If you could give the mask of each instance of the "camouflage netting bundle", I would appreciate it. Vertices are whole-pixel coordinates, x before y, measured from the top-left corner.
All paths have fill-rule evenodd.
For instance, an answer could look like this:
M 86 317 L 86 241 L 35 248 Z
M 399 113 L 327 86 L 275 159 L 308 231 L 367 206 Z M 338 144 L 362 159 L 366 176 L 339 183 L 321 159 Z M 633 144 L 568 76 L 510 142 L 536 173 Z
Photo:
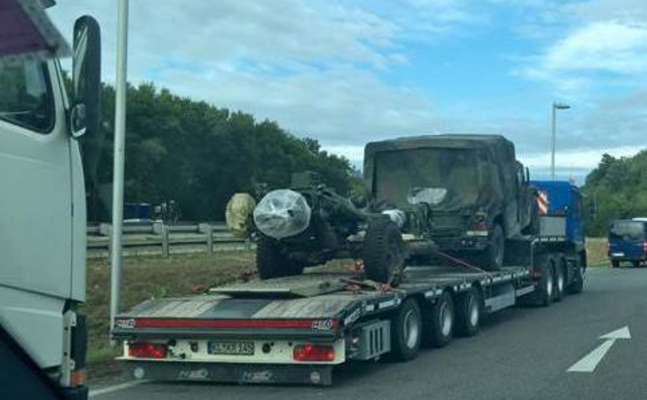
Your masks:
M 282 239 L 287 237 L 294 236 L 306 230 L 310 224 L 311 210 L 304 196 L 297 192 L 286 189 L 272 191 L 262 199 L 254 210 L 253 215 L 255 225 L 264 235 L 277 239 Z
M 227 204 L 225 216 L 227 227 L 236 237 L 248 237 L 251 229 L 251 220 L 250 218 L 256 205 L 255 199 L 250 195 L 246 193 L 235 193 Z

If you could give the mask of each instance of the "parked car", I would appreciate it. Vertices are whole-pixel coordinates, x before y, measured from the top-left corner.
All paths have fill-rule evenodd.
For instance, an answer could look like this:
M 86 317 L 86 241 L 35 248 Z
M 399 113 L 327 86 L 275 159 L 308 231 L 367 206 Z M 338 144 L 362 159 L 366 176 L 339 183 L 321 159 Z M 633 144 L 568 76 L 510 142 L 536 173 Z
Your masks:
M 608 238 L 608 255 L 614 268 L 619 268 L 622 262 L 631 262 L 634 267 L 638 267 L 647 261 L 647 218 L 636 218 L 632 219 L 624 219 L 613 221 L 609 227 Z

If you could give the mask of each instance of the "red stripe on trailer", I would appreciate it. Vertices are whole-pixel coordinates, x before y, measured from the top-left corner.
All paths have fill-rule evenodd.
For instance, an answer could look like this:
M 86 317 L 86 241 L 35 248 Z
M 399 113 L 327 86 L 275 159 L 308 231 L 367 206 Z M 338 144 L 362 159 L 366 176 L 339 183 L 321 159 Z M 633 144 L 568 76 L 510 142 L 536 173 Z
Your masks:
M 548 195 L 546 191 L 540 191 L 536 197 L 536 199 L 539 211 L 539 215 L 546 215 L 548 212 L 548 206 L 549 204 L 548 199 Z
M 303 329 L 326 330 L 337 330 L 339 321 L 330 319 L 324 320 L 291 319 L 283 320 L 250 319 L 240 320 L 212 320 L 190 319 L 167 319 L 145 318 L 136 318 L 134 325 L 135 328 L 185 328 L 208 329 Z

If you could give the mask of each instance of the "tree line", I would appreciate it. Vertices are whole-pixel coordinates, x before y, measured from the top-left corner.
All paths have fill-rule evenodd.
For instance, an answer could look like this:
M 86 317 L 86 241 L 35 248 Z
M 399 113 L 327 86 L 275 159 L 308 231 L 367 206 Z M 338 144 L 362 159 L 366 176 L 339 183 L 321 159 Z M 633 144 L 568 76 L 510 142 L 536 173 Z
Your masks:
M 596 206 L 596 215 L 587 221 L 586 232 L 588 236 L 606 236 L 608 227 L 612 220 L 620 218 L 647 217 L 647 149 L 632 157 L 624 157 L 616 158 L 608 154 L 604 154 L 598 166 L 588 174 L 582 192 L 588 201 L 593 201 Z
M 265 184 L 269 190 L 289 185 L 291 173 L 306 170 L 319 173 L 324 181 L 342 194 L 349 194 L 357 175 L 347 159 L 322 150 L 317 140 L 310 138 L 299 138 L 283 129 L 274 121 L 258 121 L 250 114 L 216 107 L 205 102 L 175 95 L 165 89 L 158 90 L 152 83 L 128 87 L 125 186 L 125 201 L 158 204 L 171 200 L 177 202 L 185 220 L 223 220 L 226 202 L 236 192 L 253 192 L 257 186 Z M 83 139 L 81 146 L 84 153 L 88 198 L 88 218 L 92 221 L 109 220 L 111 207 L 114 116 L 114 87 L 105 84 L 102 89 L 102 116 L 100 134 Z

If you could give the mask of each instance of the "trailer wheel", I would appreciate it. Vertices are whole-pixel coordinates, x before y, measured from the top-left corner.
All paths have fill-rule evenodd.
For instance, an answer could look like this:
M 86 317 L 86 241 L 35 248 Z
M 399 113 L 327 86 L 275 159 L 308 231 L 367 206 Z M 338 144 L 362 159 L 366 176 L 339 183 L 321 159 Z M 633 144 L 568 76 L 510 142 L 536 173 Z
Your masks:
M 370 221 L 367 228 L 362 250 L 364 264 L 364 268 L 368 278 L 375 281 L 385 283 L 390 283 L 395 274 L 402 265 L 406 257 L 405 246 L 398 226 L 388 218 L 376 218 Z
M 298 275 L 303 271 L 303 266 L 292 260 L 282 252 L 278 242 L 274 239 L 261 234 L 258 238 L 256 254 L 256 261 L 259 278 L 262 280 L 287 276 Z
M 546 307 L 550 306 L 553 300 L 554 282 L 554 274 L 552 268 L 551 257 L 542 257 L 538 260 L 540 261 L 539 266 L 541 273 L 541 277 L 535 290 L 535 304 L 539 306 Z
M 561 256 L 552 259 L 552 263 L 554 286 L 553 292 L 554 294 L 554 301 L 557 302 L 561 301 L 563 299 L 565 291 L 565 266 L 566 260 Z
M 433 347 L 444 347 L 452 340 L 454 327 L 455 318 L 454 305 L 452 297 L 450 293 L 446 291 L 439 297 L 437 302 L 431 309 L 425 320 L 424 335 L 426 344 Z
M 482 253 L 479 258 L 480 260 L 480 265 L 484 270 L 493 271 L 500 270 L 504 261 L 505 237 L 503 229 L 499 223 L 495 223 L 491 233 L 490 233 L 488 246 Z
M 612 269 L 613 268 L 619 268 L 620 266 L 620 261 L 618 260 L 611 260 Z
M 418 355 L 421 345 L 423 328 L 422 317 L 420 308 L 416 300 L 410 298 L 404 301 L 392 317 L 391 340 L 391 350 L 387 358 L 394 361 L 407 361 L 413 359 Z
M 641 264 L 642 263 L 638 260 L 636 260 L 632 262 L 634 268 L 640 268 Z
M 476 287 L 472 287 L 471 289 L 458 297 L 456 305 L 456 330 L 459 335 L 468 337 L 476 335 L 480 329 L 483 307 L 481 291 Z

